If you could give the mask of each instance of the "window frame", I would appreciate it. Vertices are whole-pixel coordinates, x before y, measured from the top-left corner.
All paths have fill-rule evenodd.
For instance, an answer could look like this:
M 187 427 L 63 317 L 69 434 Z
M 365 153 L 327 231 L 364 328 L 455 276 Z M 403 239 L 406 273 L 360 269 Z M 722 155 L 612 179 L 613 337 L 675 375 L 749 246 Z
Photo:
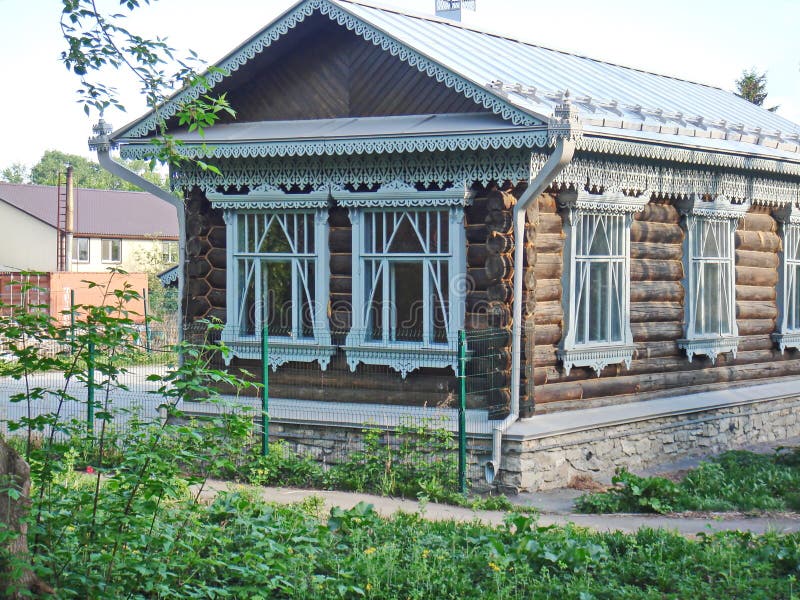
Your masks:
M 464 282 L 466 275 L 466 235 L 464 227 L 464 206 L 471 202 L 471 194 L 462 189 L 439 192 L 426 192 L 402 186 L 370 192 L 356 193 L 341 192 L 335 196 L 340 205 L 348 208 L 352 231 L 352 326 L 347 336 L 344 348 L 350 370 L 355 371 L 359 364 L 385 365 L 399 372 L 404 379 L 409 372 L 421 368 L 452 368 L 455 373 L 458 367 L 458 331 L 463 328 L 466 297 Z M 385 334 L 378 341 L 369 337 L 369 308 L 367 300 L 366 260 L 381 261 L 385 267 L 390 263 L 411 262 L 423 264 L 423 316 L 421 340 L 397 340 Z M 447 252 L 425 252 L 394 255 L 388 251 L 376 254 L 366 251 L 366 215 L 385 215 L 395 213 L 422 215 L 438 212 L 446 222 L 449 248 Z M 426 299 L 430 290 L 430 262 L 447 263 L 446 283 L 440 281 L 439 300 L 443 300 L 442 282 L 447 286 L 447 312 L 444 341 L 436 341 L 434 323 L 435 303 L 428 307 Z M 391 315 L 390 302 L 382 301 L 383 319 Z M 391 285 L 386 277 L 383 281 L 384 290 Z
M 739 222 L 745 215 L 750 206 L 748 202 L 735 204 L 722 195 L 711 201 L 705 201 L 702 196 L 693 195 L 677 205 L 683 216 L 682 222 L 685 234 L 683 258 L 684 262 L 684 277 L 683 282 L 685 301 L 684 338 L 678 341 L 678 346 L 686 351 L 688 360 L 692 363 L 694 355 L 705 355 L 715 364 L 718 354 L 730 352 L 735 359 L 739 340 L 738 325 L 736 320 L 735 267 L 735 232 Z M 698 306 L 706 289 L 722 291 L 727 305 L 727 320 L 730 325 L 727 332 L 710 333 L 697 331 Z M 698 256 L 695 248 L 697 236 L 712 224 L 718 225 L 725 235 L 723 247 L 728 256 Z M 723 268 L 724 286 L 705 287 L 705 278 L 701 279 L 698 273 L 701 264 L 717 264 Z
M 798 290 L 798 281 L 800 277 L 800 211 L 793 201 L 781 208 L 773 211 L 773 216 L 779 223 L 781 240 L 779 279 L 777 294 L 778 316 L 777 322 L 778 330 L 772 334 L 772 339 L 778 346 L 782 354 L 789 348 L 800 349 L 800 290 Z M 797 252 L 792 254 L 789 250 L 792 245 Z M 794 326 L 792 326 L 792 316 L 794 316 Z
M 262 342 L 257 319 L 254 334 L 241 334 L 238 314 L 240 293 L 238 289 L 238 263 L 243 253 L 237 251 L 239 240 L 238 218 L 243 215 L 255 215 L 275 214 L 288 215 L 301 213 L 310 214 L 314 230 L 312 235 L 315 253 L 313 258 L 304 255 L 303 260 L 314 260 L 314 283 L 312 327 L 313 335 L 309 337 L 298 337 L 268 334 L 269 352 L 269 364 L 273 370 L 288 362 L 318 362 L 322 371 L 326 370 L 336 349 L 332 344 L 327 312 L 329 300 L 329 284 L 328 215 L 329 195 L 326 191 L 307 194 L 285 194 L 279 191 L 256 191 L 243 195 L 208 194 L 214 208 L 222 208 L 226 229 L 227 274 L 226 279 L 226 323 L 222 332 L 222 339 L 231 350 L 225 360 L 229 363 L 232 358 L 262 359 Z M 292 298 L 297 296 L 297 283 L 292 266 Z M 293 261 L 297 259 L 288 253 L 284 258 Z
M 91 247 L 90 238 L 80 237 L 73 237 L 72 242 L 73 246 L 71 250 L 72 254 L 71 259 L 73 263 L 84 264 L 91 262 Z M 81 242 L 85 242 L 86 248 L 86 259 L 79 259 L 80 251 L 76 252 L 77 246 L 79 246 Z
M 101 250 L 101 262 L 105 264 L 118 264 L 122 262 L 122 239 L 118 238 L 101 238 L 100 242 Z M 117 242 L 118 258 L 113 258 L 113 254 L 114 242 Z M 106 258 L 106 252 L 107 244 L 110 244 L 111 254 L 112 258 Z
M 606 190 L 600 194 L 592 194 L 584 190 L 563 192 L 559 195 L 558 202 L 564 216 L 565 239 L 562 280 L 562 302 L 564 313 L 564 332 L 557 354 L 567 374 L 575 367 L 591 367 L 598 376 L 607 365 L 623 363 L 629 368 L 635 348 L 630 323 L 630 232 L 634 214 L 643 210 L 652 195 L 648 191 L 628 196 L 618 190 Z M 608 264 L 608 277 L 611 278 L 614 265 L 619 268 L 616 299 L 619 313 L 619 339 L 591 340 L 584 341 L 579 339 L 579 327 L 582 320 L 578 314 L 580 305 L 579 299 L 591 285 L 586 274 L 582 283 L 579 279 L 580 264 Z M 600 255 L 581 252 L 578 239 L 586 240 L 581 229 L 586 221 L 611 222 L 620 227 L 616 242 L 616 252 Z M 611 319 L 613 289 L 609 286 L 608 295 L 609 304 L 606 318 Z M 586 320 L 587 335 L 591 324 L 587 315 Z M 606 325 L 610 333 L 611 322 Z
M 163 265 L 173 265 L 179 263 L 179 245 L 178 241 L 166 240 L 161 240 L 161 257 Z

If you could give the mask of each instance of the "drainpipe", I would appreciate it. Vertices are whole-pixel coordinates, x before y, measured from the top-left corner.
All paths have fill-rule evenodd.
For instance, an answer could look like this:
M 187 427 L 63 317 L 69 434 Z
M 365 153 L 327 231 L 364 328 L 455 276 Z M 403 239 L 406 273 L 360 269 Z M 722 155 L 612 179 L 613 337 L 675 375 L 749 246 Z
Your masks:
M 514 257 L 512 315 L 511 404 L 509 415 L 492 429 L 492 459 L 485 464 L 485 476 L 487 483 L 492 484 L 500 469 L 502 456 L 502 437 L 511 425 L 519 419 L 522 324 L 524 244 L 526 211 L 549 186 L 573 158 L 578 138 L 581 134 L 581 128 L 576 109 L 570 103 L 568 91 L 563 101 L 554 112 L 555 116 L 549 123 L 548 134 L 552 143 L 556 143 L 554 151 L 540 171 L 530 180 L 527 188 L 514 206 L 513 218 L 514 222 Z
M 89 139 L 89 149 L 97 152 L 98 160 L 101 166 L 110 173 L 136 186 L 170 204 L 176 209 L 179 231 L 178 298 L 178 342 L 183 341 L 183 295 L 185 263 L 185 233 L 186 229 L 184 204 L 182 200 L 132 171 L 111 158 L 110 152 L 116 145 L 110 137 L 112 130 L 111 126 L 103 120 L 102 115 L 100 120 L 93 128 L 94 136 Z

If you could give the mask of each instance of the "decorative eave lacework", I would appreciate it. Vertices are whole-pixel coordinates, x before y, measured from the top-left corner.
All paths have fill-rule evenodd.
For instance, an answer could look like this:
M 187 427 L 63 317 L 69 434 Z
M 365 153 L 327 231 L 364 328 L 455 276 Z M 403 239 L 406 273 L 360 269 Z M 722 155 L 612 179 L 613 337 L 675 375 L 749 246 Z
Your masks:
M 177 283 L 179 276 L 179 267 L 177 265 L 173 267 L 164 271 L 158 275 L 159 280 L 162 286 L 166 287 L 174 283 Z
M 670 164 L 660 165 L 644 161 L 622 160 L 611 157 L 596 157 L 582 153 L 564 169 L 552 183 L 555 189 L 614 189 L 641 192 L 649 190 L 656 194 L 680 198 L 698 195 L 725 196 L 731 199 L 770 206 L 780 206 L 800 200 L 800 181 L 790 181 L 737 173 L 715 171 Z M 532 172 L 536 173 L 542 168 L 547 157 L 543 154 L 533 153 L 531 163 Z
M 318 10 L 332 20 L 422 72 L 434 78 L 441 83 L 517 125 L 540 125 L 544 123 L 510 104 L 499 96 L 467 80 L 376 29 L 346 11 L 323 0 L 307 0 L 275 22 L 217 66 L 219 71 L 204 74 L 209 86 L 200 85 L 179 92 L 159 108 L 159 114 L 152 113 L 121 132 L 116 137 L 143 137 L 155 129 L 159 119 L 167 119 L 175 115 L 180 105 L 207 93 L 226 77 L 259 54 Z
M 559 194 L 558 203 L 563 207 L 575 211 L 609 214 L 623 214 L 641 212 L 649 201 L 651 196 L 650 192 L 646 191 L 636 196 L 627 196 L 619 190 L 608 190 L 600 194 L 592 194 L 584 190 L 577 191 L 566 191 Z
M 475 134 L 377 139 L 362 138 L 349 140 L 331 140 L 233 143 L 200 145 L 186 144 L 178 148 L 179 154 L 189 158 L 221 158 L 322 156 L 437 151 L 493 150 L 511 148 L 542 148 L 548 143 L 548 131 L 511 132 L 499 134 Z M 126 159 L 148 159 L 155 149 L 151 144 L 136 143 L 122 146 L 121 156 Z
M 703 166 L 742 170 L 763 171 L 778 175 L 800 176 L 800 154 L 797 163 L 768 158 L 761 158 L 738 154 L 718 152 L 688 148 L 684 146 L 652 144 L 640 142 L 632 142 L 585 134 L 579 140 L 577 146 L 578 151 L 613 155 L 634 158 L 641 158 L 658 161 L 682 163 Z
M 679 347 L 685 350 L 687 355 L 688 361 L 691 363 L 695 354 L 705 355 L 709 357 L 714 365 L 718 355 L 724 353 L 730 352 L 735 360 L 739 342 L 742 339 L 734 335 L 734 337 L 723 337 L 708 339 L 681 339 L 677 341 Z
M 172 186 L 190 189 L 195 186 L 209 193 L 220 189 L 239 189 L 243 187 L 253 187 L 267 183 L 274 186 L 301 187 L 310 186 L 316 189 L 342 189 L 349 185 L 374 185 L 396 180 L 431 183 L 443 186 L 449 182 L 480 182 L 485 185 L 492 181 L 512 181 L 529 180 L 531 153 L 528 149 L 510 149 L 491 152 L 468 151 L 462 152 L 432 152 L 353 156 L 300 157 L 290 160 L 277 158 L 212 161 L 221 170 L 219 175 L 192 165 L 172 174 Z
M 390 207 L 395 208 L 411 208 L 465 206 L 472 204 L 473 194 L 467 190 L 461 189 L 452 189 L 435 192 L 418 191 L 412 186 L 393 184 L 383 186 L 378 191 L 357 193 L 345 191 L 332 192 L 332 196 L 336 199 L 339 205 L 348 208 Z
M 280 190 L 262 190 L 257 189 L 245 194 L 222 194 L 211 192 L 206 193 L 208 199 L 211 203 L 212 208 L 220 208 L 225 210 L 238 209 L 256 209 L 260 210 L 279 209 L 326 208 L 330 205 L 330 194 L 326 191 L 319 191 L 303 194 L 287 194 Z
M 681 213 L 685 215 L 689 215 L 711 219 L 721 219 L 738 220 L 744 218 L 750 207 L 749 203 L 733 204 L 729 198 L 723 196 L 719 196 L 712 201 L 704 201 L 702 197 L 697 194 L 692 197 L 680 201 L 677 206 Z
M 593 347 L 589 349 L 559 349 L 556 354 L 563 364 L 567 376 L 573 367 L 589 367 L 593 369 L 598 377 L 606 366 L 613 364 L 625 363 L 626 368 L 630 368 L 633 354 L 635 350 L 635 345 L 626 345 L 622 346 L 613 346 Z

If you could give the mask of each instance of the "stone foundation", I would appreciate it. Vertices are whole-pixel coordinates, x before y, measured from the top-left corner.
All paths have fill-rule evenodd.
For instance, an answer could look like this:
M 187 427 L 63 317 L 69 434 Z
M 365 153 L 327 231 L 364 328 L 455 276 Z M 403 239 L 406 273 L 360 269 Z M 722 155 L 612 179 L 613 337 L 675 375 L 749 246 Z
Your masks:
M 585 474 L 606 483 L 619 467 L 635 471 L 686 457 L 710 455 L 756 443 L 778 441 L 800 435 L 800 384 L 789 382 L 615 406 L 545 415 L 515 424 L 504 438 L 501 485 L 511 491 L 535 491 L 567 486 L 574 477 Z

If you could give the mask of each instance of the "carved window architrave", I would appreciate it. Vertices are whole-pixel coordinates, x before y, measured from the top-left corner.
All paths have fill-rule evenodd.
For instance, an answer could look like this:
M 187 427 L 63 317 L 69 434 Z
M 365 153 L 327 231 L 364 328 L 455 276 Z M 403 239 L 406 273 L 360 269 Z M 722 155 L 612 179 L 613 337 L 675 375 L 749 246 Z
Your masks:
M 797 290 L 798 280 L 800 276 L 800 252 L 798 248 L 800 241 L 800 209 L 794 202 L 773 211 L 773 215 L 780 224 L 781 241 L 782 245 L 779 255 L 780 263 L 780 274 L 777 293 L 778 315 L 778 331 L 772 334 L 772 338 L 783 354 L 786 348 L 800 349 L 800 295 Z
M 222 339 L 231 350 L 226 359 L 227 364 L 234 357 L 257 360 L 262 358 L 262 340 L 260 334 L 246 335 L 241 334 L 237 309 L 239 304 L 237 248 L 239 243 L 237 222 L 240 216 L 249 214 L 266 215 L 272 214 L 285 215 L 294 213 L 311 214 L 314 227 L 313 239 L 316 256 L 314 260 L 314 295 L 313 336 L 308 338 L 297 338 L 290 336 L 269 335 L 269 351 L 268 362 L 273 371 L 287 362 L 318 362 L 322 370 L 326 370 L 336 349 L 332 343 L 327 313 L 329 291 L 328 211 L 331 197 L 327 191 L 307 194 L 287 194 L 266 184 L 247 194 L 206 194 L 213 208 L 222 209 L 226 228 L 226 295 L 227 317 L 222 333 Z
M 464 207 L 471 203 L 472 194 L 463 189 L 453 189 L 437 192 L 417 191 L 414 187 L 398 181 L 382 185 L 378 191 L 358 193 L 344 191 L 331 193 L 339 205 L 348 209 L 352 228 L 352 327 L 346 339 L 344 350 L 350 370 L 354 372 L 359 364 L 386 365 L 397 371 L 405 378 L 409 372 L 421 368 L 452 368 L 456 373 L 458 364 L 457 331 L 463 327 L 465 310 L 466 240 L 464 225 Z M 448 263 L 446 341 L 437 343 L 430 334 L 432 327 L 425 315 L 423 341 L 368 340 L 368 308 L 364 300 L 367 290 L 364 255 L 365 245 L 364 214 L 368 212 L 379 214 L 389 211 L 415 213 L 426 211 L 444 212 L 448 213 L 449 258 Z M 425 264 L 426 259 L 420 254 L 420 260 Z
M 695 194 L 677 204 L 683 217 L 682 222 L 685 231 L 684 254 L 684 277 L 685 309 L 684 338 L 678 341 L 678 346 L 686 351 L 688 361 L 692 362 L 694 355 L 707 355 L 714 365 L 718 354 L 731 352 L 735 358 L 739 342 L 735 300 L 735 242 L 734 237 L 738 222 L 745 216 L 750 206 L 749 202 L 734 204 L 727 197 L 720 195 L 712 201 L 705 201 L 701 195 Z M 719 291 L 722 308 L 717 316 L 718 320 L 724 316 L 728 324 L 725 332 L 713 333 L 698 333 L 698 306 L 711 288 Z M 696 252 L 695 244 L 698 234 L 715 237 L 715 244 L 723 256 L 709 256 Z M 705 279 L 698 274 L 706 261 L 720 267 L 719 276 L 722 280 L 709 288 L 705 287 Z M 713 236 L 713 231 L 722 232 L 722 237 Z
M 599 377 L 601 370 L 611 364 L 623 363 L 629 368 L 635 347 L 630 326 L 630 229 L 634 214 L 643 210 L 650 198 L 650 192 L 645 192 L 637 196 L 626 196 L 620 191 L 606 191 L 600 195 L 581 190 L 560 193 L 558 201 L 564 215 L 564 225 L 566 237 L 562 282 L 565 325 L 565 332 L 557 354 L 568 374 L 573 366 L 591 367 Z M 618 339 L 608 339 L 604 341 L 578 341 L 578 321 L 579 295 L 588 290 L 588 267 L 581 269 L 579 263 L 588 265 L 591 261 L 609 265 L 609 278 L 613 279 L 612 271 L 616 266 L 616 272 L 622 274 L 617 280 L 615 300 L 618 309 L 619 329 Z M 597 227 L 610 227 L 617 228 L 615 253 L 594 260 L 589 252 L 578 248 L 578 229 L 584 220 L 594 219 Z M 581 282 L 578 274 L 579 270 L 586 272 Z M 609 300 L 609 312 L 615 305 Z M 609 286 L 611 295 L 615 291 Z M 612 326 L 608 323 L 609 333 Z

